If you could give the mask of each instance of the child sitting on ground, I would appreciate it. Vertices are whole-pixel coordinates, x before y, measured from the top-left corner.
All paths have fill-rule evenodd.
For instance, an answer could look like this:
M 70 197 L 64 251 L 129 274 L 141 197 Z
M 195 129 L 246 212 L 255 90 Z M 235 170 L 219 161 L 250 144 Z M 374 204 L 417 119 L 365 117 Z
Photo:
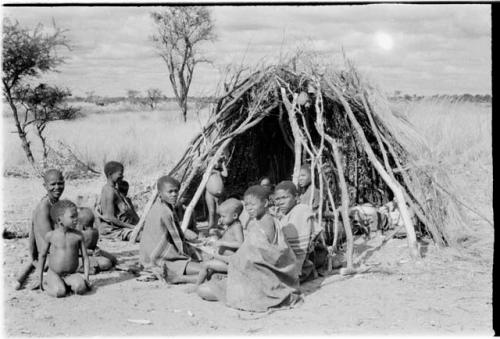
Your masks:
M 118 215 L 118 219 L 122 220 L 128 219 L 132 220 L 132 223 L 137 223 L 140 218 L 136 212 L 135 207 L 132 202 L 128 195 L 129 188 L 129 184 L 126 180 L 122 180 L 117 183 L 117 187 L 118 191 L 121 195 L 121 199 L 118 203 L 119 214 Z
M 196 286 L 198 286 L 206 280 L 209 274 L 214 272 L 223 273 L 227 273 L 227 268 L 228 262 L 226 257 L 235 253 L 243 242 L 243 228 L 238 218 L 243 209 L 243 204 L 238 200 L 234 198 L 230 198 L 219 205 L 217 212 L 220 216 L 220 221 L 224 226 L 225 230 L 220 239 L 213 242 L 211 245 L 217 249 L 215 253 L 210 253 L 214 259 L 202 263 L 202 268 L 198 276 Z M 201 249 L 204 250 L 203 246 Z
M 78 222 L 77 229 L 83 234 L 85 246 L 86 246 L 90 262 L 90 274 L 95 274 L 100 272 L 109 270 L 116 265 L 117 259 L 111 254 L 99 248 L 97 245 L 99 238 L 99 233 L 97 229 L 93 227 L 95 218 L 91 209 L 86 207 L 82 207 L 78 209 Z M 80 266 L 79 272 L 83 271 L 83 266 Z
M 49 257 L 46 286 L 43 285 L 43 270 L 40 271 L 40 286 L 41 290 L 47 289 L 47 293 L 51 296 L 56 297 L 63 297 L 67 295 L 68 289 L 78 294 L 82 294 L 86 292 L 90 289 L 89 276 L 89 260 L 85 246 L 83 233 L 75 229 L 78 221 L 78 213 L 76 205 L 68 200 L 60 200 L 51 207 L 50 215 L 56 227 L 53 231 L 49 231 L 46 235 L 45 239 L 47 243 L 41 251 L 41 260 L 40 267 L 44 267 L 48 253 Z M 79 265 L 79 251 L 81 252 L 84 268 L 84 277 L 76 273 Z

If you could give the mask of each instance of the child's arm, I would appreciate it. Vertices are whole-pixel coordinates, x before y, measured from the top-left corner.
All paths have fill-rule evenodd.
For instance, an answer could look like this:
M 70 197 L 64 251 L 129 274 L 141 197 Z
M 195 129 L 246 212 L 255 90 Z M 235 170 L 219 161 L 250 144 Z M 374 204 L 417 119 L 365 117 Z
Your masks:
M 239 248 L 243 242 L 243 228 L 240 222 L 236 222 L 232 227 L 233 235 L 234 233 L 235 240 L 233 241 L 218 240 L 214 242 L 214 245 L 218 247 L 225 247 L 231 249 L 239 249 Z
M 113 202 L 115 197 L 115 193 L 111 188 L 103 191 L 101 200 L 102 216 L 99 216 L 107 222 L 119 227 L 126 228 L 135 228 L 135 226 L 131 224 L 122 221 L 115 217 L 115 207 Z
M 89 277 L 90 265 L 88 256 L 86 248 L 84 241 L 84 238 L 82 234 L 79 235 L 81 235 L 80 242 L 80 246 L 82 257 L 84 269 L 84 278 L 88 285 L 89 285 Z
M 276 229 L 275 231 L 275 226 L 273 218 L 270 215 L 266 214 L 258 221 L 259 225 L 270 243 L 274 240 Z
M 220 255 L 216 253 L 212 253 L 214 254 L 210 254 L 214 257 L 212 258 L 225 262 L 223 263 L 229 264 L 229 259 L 230 255 L 228 256 Z
M 45 240 L 46 240 L 46 244 L 40 253 L 41 259 L 40 266 L 40 288 L 43 292 L 44 291 L 43 284 L 43 276 L 46 259 L 51 245 L 51 240 L 52 232 L 48 232 L 46 235 Z
M 222 169 L 221 174 L 222 177 L 227 177 L 228 175 L 227 166 L 226 168 L 225 160 L 222 160 L 221 165 Z

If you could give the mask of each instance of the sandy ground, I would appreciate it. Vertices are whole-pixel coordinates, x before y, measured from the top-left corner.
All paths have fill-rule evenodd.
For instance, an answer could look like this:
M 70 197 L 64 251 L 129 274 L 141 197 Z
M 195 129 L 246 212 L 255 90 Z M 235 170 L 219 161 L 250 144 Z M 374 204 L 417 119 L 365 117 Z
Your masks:
M 42 292 L 29 290 L 16 291 L 11 287 L 15 276 L 27 257 L 27 239 L 4 240 L 3 257 L 4 301 L 4 328 L 7 335 L 16 336 L 179 335 L 216 335 L 225 334 L 246 335 L 365 334 L 492 334 L 492 273 L 493 235 L 491 226 L 472 216 L 472 226 L 477 236 L 466 243 L 466 250 L 461 254 L 452 250 L 439 250 L 430 243 L 421 243 L 423 258 L 419 263 L 409 260 L 406 241 L 393 239 L 367 259 L 367 264 L 374 267 L 367 273 L 344 277 L 337 273 L 303 285 L 304 303 L 294 309 L 262 314 L 237 311 L 218 303 L 205 302 L 195 295 L 185 293 L 186 286 L 169 286 L 159 281 L 141 282 L 131 272 L 113 271 L 90 276 L 94 287 L 90 294 L 59 299 L 51 298 Z M 43 188 L 34 180 L 4 178 L 4 219 L 6 225 L 26 222 L 34 205 L 43 194 Z M 99 246 L 117 255 L 122 266 L 132 265 L 138 260 L 138 246 L 122 242 L 101 242 Z M 75 200 L 77 191 L 85 196 L 99 192 L 102 181 L 95 180 L 83 182 L 68 182 L 64 197 Z M 358 239 L 356 249 L 358 253 L 379 243 L 382 239 L 376 238 L 366 243 Z M 147 324 L 138 323 L 133 320 L 146 320 Z

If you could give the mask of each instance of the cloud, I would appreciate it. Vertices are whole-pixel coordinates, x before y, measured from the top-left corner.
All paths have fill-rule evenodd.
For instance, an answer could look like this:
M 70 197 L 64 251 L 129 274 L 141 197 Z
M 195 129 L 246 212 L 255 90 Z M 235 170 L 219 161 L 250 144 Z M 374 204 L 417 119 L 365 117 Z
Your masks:
M 415 92 L 447 92 L 460 89 L 479 93 L 491 91 L 491 14 L 489 5 L 439 5 L 374 4 L 370 5 L 292 6 L 216 6 L 211 8 L 215 22 L 218 39 L 213 43 L 204 44 L 201 49 L 213 60 L 214 66 L 203 64 L 196 69 L 192 93 L 214 90 L 221 74 L 216 70 L 230 63 L 254 64 L 266 59 L 272 61 L 282 54 L 299 48 L 316 51 L 329 59 L 337 58 L 342 48 L 367 75 L 389 91 L 399 89 Z M 170 93 L 165 66 L 155 50 L 149 38 L 155 30 L 149 13 L 161 7 L 76 7 L 40 7 L 4 8 L 4 16 L 18 19 L 22 25 L 33 27 L 39 22 L 49 26 L 53 17 L 59 27 L 68 28 L 68 37 L 75 47 L 70 51 L 60 51 L 68 58 L 66 64 L 60 67 L 60 73 L 48 75 L 53 80 L 82 93 L 93 89 L 103 95 L 123 95 L 127 89 L 136 87 L 140 90 L 159 86 L 166 94 Z M 381 50 L 374 42 L 374 33 L 381 30 L 392 36 L 395 47 L 390 51 Z

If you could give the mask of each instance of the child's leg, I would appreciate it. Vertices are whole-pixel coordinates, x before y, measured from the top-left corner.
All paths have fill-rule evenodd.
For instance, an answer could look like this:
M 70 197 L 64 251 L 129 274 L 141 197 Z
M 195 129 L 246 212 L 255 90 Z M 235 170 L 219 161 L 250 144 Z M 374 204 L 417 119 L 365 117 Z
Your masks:
M 168 283 L 173 284 L 191 283 L 193 284 L 197 282 L 198 276 L 197 276 L 202 268 L 201 264 L 196 262 L 191 262 L 187 263 L 184 274 L 182 275 L 175 273 L 173 270 L 169 270 L 168 267 L 169 263 L 167 261 L 163 266 L 163 275 Z
M 113 264 L 108 258 L 100 256 L 97 256 L 94 258 L 97 263 L 100 272 L 110 270 L 114 266 Z
M 117 263 L 117 259 L 115 256 L 108 252 L 101 249 L 98 249 L 96 252 L 97 256 L 106 258 L 111 264 L 113 266 L 115 266 Z
M 205 263 L 206 267 L 211 270 L 218 273 L 227 273 L 228 265 L 222 261 L 220 260 L 213 259 Z
M 28 277 L 35 268 L 35 267 L 34 263 L 30 260 L 29 261 L 22 269 L 14 285 L 14 287 L 16 290 L 20 289 Z
M 50 296 L 57 297 L 57 298 L 66 296 L 67 292 L 66 284 L 65 283 L 63 279 L 57 274 L 50 269 L 47 272 L 44 288 Z
M 196 285 L 200 285 L 207 279 L 209 271 L 221 273 L 227 273 L 227 264 L 219 260 L 214 259 L 207 262 L 202 263 L 201 268 L 201 269 L 198 275 L 198 279 L 196 283 Z
M 216 225 L 216 217 L 217 199 L 216 197 L 212 195 L 207 191 L 205 193 L 205 198 L 207 206 L 208 212 L 208 231 Z
M 88 286 L 83 277 L 81 274 L 76 273 L 68 276 L 64 278 L 64 282 L 69 286 L 70 286 L 71 290 L 77 294 L 83 294 L 89 290 Z
M 203 264 L 201 269 L 199 273 L 197 278 L 196 285 L 197 286 L 201 285 L 207 278 L 208 277 L 209 269 L 206 265 Z

